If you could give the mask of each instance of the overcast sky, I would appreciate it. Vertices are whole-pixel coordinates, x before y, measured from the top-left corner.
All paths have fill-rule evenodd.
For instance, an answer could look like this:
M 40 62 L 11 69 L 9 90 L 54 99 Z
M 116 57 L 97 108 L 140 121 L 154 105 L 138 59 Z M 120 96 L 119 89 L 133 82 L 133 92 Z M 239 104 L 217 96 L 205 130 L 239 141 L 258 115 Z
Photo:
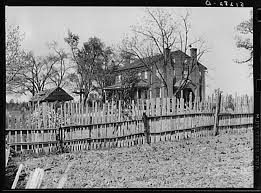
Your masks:
M 74 33 L 79 35 L 81 42 L 87 41 L 91 37 L 95 36 L 99 38 L 109 46 L 115 46 L 119 45 L 124 35 L 130 33 L 130 26 L 138 23 L 144 15 L 144 7 L 46 7 L 37 7 L 6 7 L 6 15 L 7 23 L 13 25 L 19 25 L 21 30 L 26 35 L 22 46 L 27 50 L 32 50 L 35 55 L 43 55 L 48 53 L 48 49 L 46 43 L 54 40 L 58 42 L 58 46 L 68 50 L 68 46 L 64 43 L 64 38 L 67 34 L 69 28 Z M 215 8 L 206 7 L 198 8 L 189 8 L 191 12 L 192 35 L 197 36 L 203 36 L 212 52 L 206 53 L 200 62 L 208 68 L 206 82 L 207 86 L 206 91 L 208 96 L 214 89 L 219 88 L 226 93 L 236 93 L 253 95 L 253 84 L 252 77 L 248 75 L 252 72 L 246 64 L 238 64 L 234 62 L 235 59 L 244 56 L 246 53 L 237 49 L 235 45 L 236 25 L 250 17 L 250 10 L 253 8 Z M 185 8 L 169 8 L 178 13 L 185 12 Z M 29 97 L 23 96 L 19 100 L 25 100 Z M 11 97 L 7 95 L 7 102 Z

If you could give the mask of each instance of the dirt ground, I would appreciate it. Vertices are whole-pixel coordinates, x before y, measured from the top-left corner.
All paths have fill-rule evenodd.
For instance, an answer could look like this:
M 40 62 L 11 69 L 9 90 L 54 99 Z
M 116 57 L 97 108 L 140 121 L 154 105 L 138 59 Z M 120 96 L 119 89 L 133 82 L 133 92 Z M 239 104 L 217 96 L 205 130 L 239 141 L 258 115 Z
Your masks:
M 16 164 L 24 163 L 25 167 L 23 171 L 23 179 L 19 181 L 18 188 L 23 189 L 31 171 L 38 167 L 45 169 L 44 179 L 41 188 L 55 188 L 69 163 L 74 161 L 74 164 L 69 171 L 67 180 L 64 188 L 165 188 L 253 188 L 253 135 L 250 130 L 246 133 L 223 134 L 218 136 L 212 136 L 176 141 L 159 142 L 150 145 L 145 145 L 126 148 L 116 148 L 108 150 L 95 150 L 76 153 L 66 153 L 58 155 L 50 155 L 37 158 L 19 157 L 15 158 Z

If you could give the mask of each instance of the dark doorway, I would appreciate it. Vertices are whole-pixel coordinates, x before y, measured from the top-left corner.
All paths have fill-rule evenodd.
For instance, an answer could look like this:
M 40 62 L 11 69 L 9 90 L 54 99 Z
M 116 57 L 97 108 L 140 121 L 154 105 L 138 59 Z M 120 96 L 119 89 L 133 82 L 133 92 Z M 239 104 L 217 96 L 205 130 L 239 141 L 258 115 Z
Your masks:
M 184 102 L 187 103 L 189 102 L 189 96 L 191 92 L 192 94 L 192 101 L 194 101 L 195 95 L 191 88 L 184 88 L 183 90 L 183 94 Z M 176 98 L 180 99 L 181 95 L 181 91 L 180 90 L 177 94 L 176 92 Z

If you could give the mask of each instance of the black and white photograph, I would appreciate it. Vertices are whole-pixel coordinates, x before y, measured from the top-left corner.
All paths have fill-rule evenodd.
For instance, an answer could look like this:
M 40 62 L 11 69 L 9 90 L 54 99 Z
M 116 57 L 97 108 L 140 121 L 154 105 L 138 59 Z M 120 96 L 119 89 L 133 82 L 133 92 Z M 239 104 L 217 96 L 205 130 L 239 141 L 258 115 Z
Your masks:
M 254 188 L 254 141 L 253 137 L 254 97 L 253 74 L 253 7 L 233 7 L 115 6 L 5 6 L 5 41 L 6 71 L 5 80 L 6 86 L 5 117 L 5 189 L 90 189 L 167 188 L 175 190 L 179 188 Z

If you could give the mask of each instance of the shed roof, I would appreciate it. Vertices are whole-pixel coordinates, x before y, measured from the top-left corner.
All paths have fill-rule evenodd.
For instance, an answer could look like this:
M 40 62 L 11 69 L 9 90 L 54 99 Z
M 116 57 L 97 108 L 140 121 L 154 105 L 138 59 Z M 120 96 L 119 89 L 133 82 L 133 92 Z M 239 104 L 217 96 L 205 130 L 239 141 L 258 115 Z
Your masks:
M 30 101 L 35 102 L 39 101 L 40 102 L 47 102 L 62 101 L 66 101 L 73 100 L 73 97 L 71 96 L 65 91 L 61 88 L 59 87 L 55 87 L 57 88 L 48 89 L 41 91 L 37 93 L 32 97 Z

